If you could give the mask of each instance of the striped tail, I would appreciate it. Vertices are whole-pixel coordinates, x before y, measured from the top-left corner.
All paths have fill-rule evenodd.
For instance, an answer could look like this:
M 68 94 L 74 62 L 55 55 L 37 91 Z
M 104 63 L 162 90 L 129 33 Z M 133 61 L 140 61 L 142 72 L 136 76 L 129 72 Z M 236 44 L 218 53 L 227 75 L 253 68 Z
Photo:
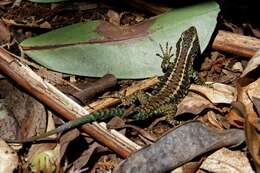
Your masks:
M 23 143 L 34 142 L 40 139 L 42 139 L 57 133 L 61 133 L 62 132 L 85 124 L 88 123 L 95 121 L 99 121 L 110 118 L 116 116 L 123 116 L 124 114 L 124 113 L 123 109 L 114 108 L 108 109 L 101 110 L 79 118 L 68 122 L 52 130 L 40 135 L 31 137 L 26 139 L 16 140 L 4 140 L 8 142 L 19 143 Z
M 105 109 L 98 111 L 95 112 L 90 114 L 83 117 L 81 117 L 77 119 L 64 124 L 65 125 L 70 126 L 68 127 L 72 128 L 88 123 L 95 121 L 100 121 L 111 118 L 117 116 L 122 117 L 124 113 L 124 109 L 112 108 L 110 109 Z M 63 126 L 62 124 L 60 127 Z

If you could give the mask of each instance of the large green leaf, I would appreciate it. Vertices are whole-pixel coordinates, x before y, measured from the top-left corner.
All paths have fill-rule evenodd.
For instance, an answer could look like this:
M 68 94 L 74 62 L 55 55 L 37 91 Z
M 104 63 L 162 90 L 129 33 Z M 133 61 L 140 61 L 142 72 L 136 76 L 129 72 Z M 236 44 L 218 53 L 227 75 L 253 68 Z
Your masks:
M 25 53 L 35 61 L 50 69 L 61 72 L 86 76 L 100 77 L 107 73 L 113 73 L 119 78 L 143 78 L 162 74 L 160 67 L 161 59 L 154 55 L 160 52 L 158 44 L 160 43 L 164 44 L 168 42 L 174 47 L 181 33 L 192 25 L 197 27 L 199 35 L 201 50 L 204 50 L 209 41 L 216 24 L 216 20 L 219 9 L 215 2 L 206 2 L 199 4 L 172 10 L 171 11 L 155 17 L 140 24 L 129 27 L 117 27 L 103 21 L 92 21 L 85 23 L 76 24 L 55 30 L 45 34 L 32 38 L 26 40 L 21 43 Z

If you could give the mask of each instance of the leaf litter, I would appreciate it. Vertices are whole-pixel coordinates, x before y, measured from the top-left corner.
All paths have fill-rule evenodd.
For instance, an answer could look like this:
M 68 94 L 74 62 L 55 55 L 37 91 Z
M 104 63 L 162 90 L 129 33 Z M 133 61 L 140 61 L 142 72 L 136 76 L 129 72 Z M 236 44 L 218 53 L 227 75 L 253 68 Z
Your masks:
M 122 172 L 130 172 L 138 168 L 138 172 L 146 172 L 150 170 L 153 172 L 165 172 L 183 165 L 183 168 L 190 164 L 194 167 L 193 171 L 197 170 L 202 161 L 200 169 L 215 172 L 224 172 L 224 167 L 229 167 L 238 164 L 236 170 L 245 170 L 239 165 L 245 165 L 251 172 L 252 166 L 248 164 L 248 160 L 245 156 L 244 145 L 238 145 L 244 142 L 244 135 L 243 128 L 245 123 L 245 137 L 247 146 L 252 159 L 248 158 L 254 163 L 253 169 L 259 170 L 259 112 L 258 108 L 259 102 L 258 94 L 259 82 L 257 72 L 259 64 L 257 59 L 259 55 L 251 59 L 248 65 L 245 59 L 221 52 L 214 52 L 208 55 L 200 71 L 200 76 L 207 81 L 214 81 L 212 87 L 193 85 L 188 96 L 183 101 L 178 108 L 177 118 L 182 122 L 194 119 L 199 121 L 185 123 L 173 129 L 163 122 L 159 123 L 150 129 L 146 128 L 151 122 L 145 124 L 123 125 L 119 126 L 127 137 L 135 142 L 144 146 L 144 148 L 131 154 L 128 158 L 124 160 L 98 144 L 88 137 L 79 134 L 77 130 L 62 134 L 58 140 L 44 145 L 34 144 L 31 146 L 22 146 L 30 150 L 24 153 L 20 150 L 19 154 L 23 161 L 30 160 L 36 156 L 36 161 L 33 161 L 33 165 L 27 164 L 30 169 L 43 170 L 51 172 L 53 167 L 61 172 L 83 172 L 89 170 L 92 172 L 105 172 L 113 170 L 116 166 L 117 171 Z M 107 17 L 109 21 L 116 25 L 130 25 L 146 19 L 146 15 L 130 12 L 118 12 L 114 8 L 105 14 L 103 6 L 101 11 L 94 13 L 90 10 L 97 10 L 99 6 L 95 5 L 90 8 L 86 8 L 84 17 L 79 19 L 75 16 L 59 17 L 58 14 L 71 9 L 67 9 L 70 4 L 44 7 L 38 4 L 32 4 L 25 2 L 16 11 L 10 8 L 4 16 L 5 22 L 12 21 L 19 12 L 18 21 L 14 23 L 9 23 L 10 26 L 15 25 L 21 30 L 15 30 L 11 27 L 10 31 L 4 30 L 3 40 L 8 42 L 10 37 L 8 32 L 11 32 L 15 38 L 20 41 L 29 36 L 37 35 L 37 32 L 29 29 L 30 34 L 24 32 L 28 31 L 27 27 L 32 27 L 42 29 L 41 25 L 45 22 L 49 23 L 53 29 L 65 24 L 70 24 L 80 20 L 89 19 L 99 19 L 103 16 Z M 58 74 L 58 80 L 46 72 L 43 74 L 38 73 L 46 79 L 52 80 L 53 84 L 60 85 L 64 93 L 64 86 L 71 89 L 71 86 L 59 81 L 70 78 L 63 74 Z M 1 123 L 3 115 L 7 116 L 8 110 L 1 109 L 6 105 L 3 101 L 5 94 L 5 90 L 9 87 L 3 87 L 3 92 L 0 93 L 1 102 L 0 107 Z M 15 133 L 9 135 L 16 127 L 9 123 L 3 125 L 4 129 L 0 132 L 8 132 L 9 137 L 18 135 Z M 17 103 L 11 102 L 9 106 L 17 105 L 19 106 L 31 99 L 27 96 L 22 94 L 25 99 L 19 98 Z M 28 127 L 23 130 L 15 130 L 22 134 L 32 134 L 38 127 Z M 38 7 L 38 13 L 52 12 L 43 19 L 40 15 L 36 15 L 36 18 L 31 18 L 33 10 L 36 13 Z M 35 116 L 38 122 L 45 122 L 46 115 L 40 116 L 35 111 L 31 114 Z M 91 83 L 96 80 L 76 76 L 76 86 L 81 80 Z M 227 25 L 227 21 L 224 21 L 227 26 L 231 27 L 243 34 L 243 28 L 231 24 Z M 226 159 L 230 160 L 221 161 L 222 164 L 208 163 L 208 160 L 215 160 Z M 29 106 L 28 108 L 20 107 L 20 111 L 25 111 L 33 106 Z M 229 150 L 220 148 L 230 146 L 236 147 Z M 213 155 L 227 153 L 228 157 Z M 250 25 L 252 31 L 257 35 L 257 30 Z M 160 137 L 154 143 L 150 143 L 155 140 L 154 134 Z M 148 146 L 144 140 L 152 138 Z M 241 156 L 244 159 L 242 164 L 237 159 Z M 14 164 L 9 169 L 14 169 L 18 166 Z M 244 77 L 239 79 L 239 85 L 235 85 L 239 77 Z M 243 106 L 235 106 L 238 101 Z M 61 122 L 54 118 L 57 125 Z M 117 86 L 115 89 L 128 86 Z M 72 89 L 65 92 L 71 94 Z M 125 83 L 132 83 L 128 79 Z M 55 155 L 55 162 L 51 161 Z M 211 153 L 219 148 L 219 150 L 212 154 Z M 30 19 L 25 21 L 27 15 Z M 1 137 L 7 138 L 2 133 Z M 32 123 L 33 126 L 39 123 Z M 16 159 L 13 163 L 19 162 Z M 72 6 L 74 11 L 76 6 Z M 51 17 L 56 15 L 56 19 Z M 217 82 L 224 83 L 219 85 Z M 107 94 L 114 91 L 110 90 Z M 191 113 L 193 117 L 188 116 Z M 40 127 L 44 129 L 48 127 Z

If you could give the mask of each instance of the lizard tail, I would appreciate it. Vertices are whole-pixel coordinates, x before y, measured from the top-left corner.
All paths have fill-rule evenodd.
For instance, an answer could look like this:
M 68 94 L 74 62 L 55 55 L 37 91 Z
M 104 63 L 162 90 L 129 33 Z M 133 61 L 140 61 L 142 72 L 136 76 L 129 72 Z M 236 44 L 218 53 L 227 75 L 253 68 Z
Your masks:
M 82 117 L 76 119 L 68 122 L 52 130 L 42 134 L 25 139 L 11 140 L 6 139 L 5 141 L 15 143 L 21 143 L 36 142 L 36 141 L 47 137 L 51 135 L 65 131 L 82 125 L 88 123 L 95 121 L 99 121 L 110 118 L 116 116 L 123 116 L 124 112 L 123 109 L 113 108 L 109 109 L 106 109 L 98 111 Z

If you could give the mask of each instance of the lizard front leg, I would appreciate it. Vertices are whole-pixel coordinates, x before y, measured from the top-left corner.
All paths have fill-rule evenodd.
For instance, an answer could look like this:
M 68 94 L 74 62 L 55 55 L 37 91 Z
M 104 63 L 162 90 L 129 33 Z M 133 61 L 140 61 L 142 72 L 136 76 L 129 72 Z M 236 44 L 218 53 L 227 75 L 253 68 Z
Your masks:
M 161 54 L 157 53 L 156 56 L 162 59 L 161 66 L 162 72 L 165 74 L 162 76 L 158 77 L 159 81 L 153 88 L 153 90 L 151 94 L 153 95 L 157 94 L 164 85 L 168 78 L 168 76 L 167 72 L 168 72 L 172 69 L 176 62 L 174 61 L 173 63 L 171 60 L 174 54 L 172 52 L 172 46 L 169 47 L 168 42 L 167 42 L 164 50 L 163 46 L 160 44 L 159 44 L 161 52 Z

